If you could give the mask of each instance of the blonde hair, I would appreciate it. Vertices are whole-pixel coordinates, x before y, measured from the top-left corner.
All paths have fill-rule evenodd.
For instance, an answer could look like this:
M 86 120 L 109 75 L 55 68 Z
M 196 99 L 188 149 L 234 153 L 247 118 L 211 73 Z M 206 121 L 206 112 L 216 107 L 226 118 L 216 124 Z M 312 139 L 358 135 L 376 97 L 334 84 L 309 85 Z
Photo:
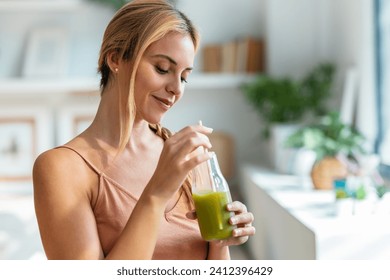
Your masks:
M 198 32 L 190 20 L 181 12 L 176 9 L 169 3 L 163 0 L 134 0 L 120 8 L 110 22 L 105 30 L 98 63 L 98 71 L 101 75 L 100 85 L 102 93 L 111 80 L 111 70 L 107 63 L 108 54 L 115 52 L 121 60 L 131 62 L 132 68 L 128 91 L 127 100 L 121 100 L 123 94 L 119 94 L 119 118 L 120 130 L 119 151 L 123 150 L 130 137 L 131 132 L 136 112 L 134 98 L 134 85 L 137 69 L 140 61 L 145 51 L 152 43 L 157 41 L 170 32 L 177 32 L 190 35 L 196 51 L 199 44 L 199 36 Z

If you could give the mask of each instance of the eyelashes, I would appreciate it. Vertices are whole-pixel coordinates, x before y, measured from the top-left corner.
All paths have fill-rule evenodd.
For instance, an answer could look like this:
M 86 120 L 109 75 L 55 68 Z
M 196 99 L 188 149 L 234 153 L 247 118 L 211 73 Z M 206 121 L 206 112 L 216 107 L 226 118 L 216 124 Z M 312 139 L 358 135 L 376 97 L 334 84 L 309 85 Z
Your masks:
M 164 70 L 164 69 L 158 66 L 155 66 L 156 70 L 159 74 L 167 74 L 168 72 L 168 70 Z
M 156 72 L 160 74 L 164 75 L 169 73 L 169 70 L 166 70 L 158 66 L 155 66 Z M 188 82 L 185 78 L 181 77 L 181 82 L 188 83 Z

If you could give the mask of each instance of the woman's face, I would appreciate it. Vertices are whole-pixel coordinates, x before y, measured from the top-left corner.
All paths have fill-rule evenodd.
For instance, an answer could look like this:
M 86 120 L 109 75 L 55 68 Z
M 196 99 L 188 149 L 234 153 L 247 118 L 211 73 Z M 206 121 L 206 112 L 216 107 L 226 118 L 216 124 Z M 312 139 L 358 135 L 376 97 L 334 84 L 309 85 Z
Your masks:
M 152 124 L 159 123 L 166 112 L 182 97 L 185 85 L 193 67 L 195 52 L 193 42 L 189 36 L 172 32 L 161 39 L 151 44 L 145 52 L 140 62 L 135 81 L 135 100 L 137 111 L 136 119 L 143 119 Z

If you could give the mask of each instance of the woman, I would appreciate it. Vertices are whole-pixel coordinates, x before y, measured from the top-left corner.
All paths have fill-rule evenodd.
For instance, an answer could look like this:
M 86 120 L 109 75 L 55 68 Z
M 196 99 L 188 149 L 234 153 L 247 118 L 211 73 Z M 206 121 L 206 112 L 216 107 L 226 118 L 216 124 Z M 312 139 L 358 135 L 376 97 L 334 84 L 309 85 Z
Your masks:
M 101 101 L 96 115 L 90 127 L 65 145 L 45 152 L 38 157 L 33 167 L 34 197 L 37 217 L 44 248 L 48 259 L 229 259 L 229 245 L 243 244 L 255 231 L 251 225 L 253 216 L 241 202 L 235 202 L 229 205 L 229 210 L 237 213 L 230 222 L 238 226 L 231 238 L 223 241 L 207 243 L 201 239 L 196 219 L 190 216 L 194 208 L 191 199 L 189 173 L 195 166 L 209 158 L 208 153 L 193 153 L 199 147 L 212 148 L 207 136 L 213 129 L 198 125 L 190 126 L 173 135 L 159 125 L 164 114 L 182 97 L 184 86 L 193 67 L 194 56 L 198 45 L 198 33 L 186 16 L 164 1 L 135 0 L 126 5 L 116 13 L 105 31 L 99 59 L 99 71 L 101 75 Z

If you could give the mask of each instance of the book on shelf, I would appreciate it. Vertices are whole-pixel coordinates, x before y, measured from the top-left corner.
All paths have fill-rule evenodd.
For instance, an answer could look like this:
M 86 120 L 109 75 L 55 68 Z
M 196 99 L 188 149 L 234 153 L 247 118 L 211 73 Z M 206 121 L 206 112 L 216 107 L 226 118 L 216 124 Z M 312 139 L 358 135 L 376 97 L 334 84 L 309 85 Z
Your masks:
M 203 67 L 204 72 L 231 73 L 252 73 L 265 72 L 265 45 L 263 40 L 251 37 L 245 37 L 219 44 L 214 44 L 206 45 L 203 49 Z
M 247 41 L 248 50 L 247 61 L 247 68 L 246 70 L 248 73 L 265 72 L 265 45 L 263 40 L 256 40 L 252 38 L 248 38 Z
M 230 41 L 223 44 L 222 45 L 222 53 L 221 68 L 221 72 L 226 73 L 232 73 L 236 72 L 237 58 L 237 42 L 235 41 Z
M 203 71 L 206 72 L 220 72 L 221 70 L 221 53 L 222 49 L 221 45 L 217 44 L 213 44 L 211 45 L 206 45 L 203 49 Z

